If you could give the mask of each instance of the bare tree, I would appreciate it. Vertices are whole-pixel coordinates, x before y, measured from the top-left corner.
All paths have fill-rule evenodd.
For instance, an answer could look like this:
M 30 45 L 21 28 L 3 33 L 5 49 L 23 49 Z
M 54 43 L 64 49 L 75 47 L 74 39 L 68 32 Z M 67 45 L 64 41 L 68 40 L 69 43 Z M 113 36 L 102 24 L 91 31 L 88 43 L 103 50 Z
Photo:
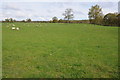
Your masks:
M 64 19 L 69 21 L 69 20 L 74 18 L 73 10 L 70 8 L 69 8 L 65 10 L 65 13 L 63 13 Z

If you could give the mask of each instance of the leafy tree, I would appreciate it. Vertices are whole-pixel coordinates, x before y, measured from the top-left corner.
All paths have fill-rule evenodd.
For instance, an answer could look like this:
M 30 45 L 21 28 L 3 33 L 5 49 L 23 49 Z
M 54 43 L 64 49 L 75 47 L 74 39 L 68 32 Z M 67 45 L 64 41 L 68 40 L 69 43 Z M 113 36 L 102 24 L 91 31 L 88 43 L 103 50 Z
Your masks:
M 69 8 L 65 10 L 65 13 L 63 13 L 64 19 L 69 21 L 70 20 L 74 18 L 73 10 L 70 8 Z
M 54 17 L 52 18 L 53 22 L 54 23 L 58 22 L 58 18 L 56 17 Z
M 8 20 L 11 22 L 13 22 L 13 19 L 11 18 Z
M 57 22 L 61 22 L 60 23 L 64 21 L 61 19 Z
M 120 13 L 116 16 L 118 17 L 118 21 L 116 22 L 118 22 L 118 26 L 120 26 Z
M 13 18 L 13 22 L 16 22 L 15 18 L 14 20 Z
M 101 9 L 99 5 L 94 5 L 96 6 L 92 6 L 90 10 L 89 8 L 89 14 L 88 12 L 90 23 L 95 24 L 101 24 L 102 22 L 103 17 L 102 8 Z
M 22 22 L 25 22 L 25 20 L 22 20 Z
M 25 20 L 28 22 L 31 22 L 32 20 L 30 18 Z
M 10 18 L 8 18 L 4 20 L 7 22 L 15 22 L 17 20 Z
M 116 13 L 109 13 L 105 15 L 103 21 L 104 19 L 104 25 L 117 26 L 118 24 L 118 16 L 117 18 L 118 14 Z
M 5 19 L 5 22 L 9 22 L 9 19 Z

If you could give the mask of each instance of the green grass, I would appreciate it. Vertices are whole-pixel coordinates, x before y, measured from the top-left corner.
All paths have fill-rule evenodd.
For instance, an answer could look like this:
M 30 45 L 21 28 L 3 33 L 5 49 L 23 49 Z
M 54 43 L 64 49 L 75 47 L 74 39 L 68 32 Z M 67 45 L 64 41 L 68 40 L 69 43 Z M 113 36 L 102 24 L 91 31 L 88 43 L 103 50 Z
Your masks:
M 3 23 L 3 30 L 2 28 L 3 34 L 3 78 L 117 78 L 118 76 L 118 27 L 98 26 L 99 25 L 85 24 L 73 24 L 43 23 L 14 23 L 16 27 L 20 27 L 20 31 L 12 30 L 11 31 L 11 26 L 13 23 Z

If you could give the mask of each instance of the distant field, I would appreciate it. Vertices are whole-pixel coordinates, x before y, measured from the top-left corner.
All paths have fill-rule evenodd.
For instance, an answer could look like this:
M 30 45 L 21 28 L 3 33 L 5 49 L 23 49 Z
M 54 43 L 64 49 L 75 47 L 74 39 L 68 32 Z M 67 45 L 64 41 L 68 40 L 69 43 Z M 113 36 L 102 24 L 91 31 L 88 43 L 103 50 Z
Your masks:
M 16 27 L 20 27 L 19 31 L 11 29 L 13 23 L 7 23 L 3 23 L 3 29 L 2 27 L 3 35 L 3 78 L 117 78 L 118 76 L 117 71 L 118 73 L 118 27 L 113 27 L 101 26 L 89 24 L 70 24 L 64 23 L 66 24 L 58 23 L 14 23 Z

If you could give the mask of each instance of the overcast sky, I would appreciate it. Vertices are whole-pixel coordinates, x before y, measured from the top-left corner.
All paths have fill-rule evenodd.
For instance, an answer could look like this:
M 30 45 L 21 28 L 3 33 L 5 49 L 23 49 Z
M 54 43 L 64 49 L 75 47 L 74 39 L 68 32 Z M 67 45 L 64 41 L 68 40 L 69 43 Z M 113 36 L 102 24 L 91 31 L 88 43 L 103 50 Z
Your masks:
M 43 0 L 41 1 L 35 1 L 37 0 L 31 1 L 33 0 L 29 1 L 30 2 L 23 0 L 25 1 L 18 1 L 18 2 L 14 0 L 9 1 L 5 0 L 1 3 L 3 4 L 0 3 L 0 5 L 3 5 L 1 6 L 0 7 L 0 14 L 3 14 L 1 15 L 0 16 L 0 20 L 4 20 L 6 18 L 10 18 L 10 17 L 15 19 L 18 20 L 22 20 L 27 18 L 31 18 L 33 20 L 50 20 L 55 16 L 59 18 L 59 19 L 63 19 L 64 18 L 62 14 L 63 12 L 64 14 L 65 9 L 68 8 L 72 8 L 74 12 L 74 19 L 77 20 L 88 19 L 88 14 L 89 8 L 92 8 L 90 7 L 97 4 L 101 6 L 104 14 L 118 12 L 118 3 L 117 1 L 113 2 L 83 2 L 75 1 L 77 2 L 69 1 L 61 1 L 57 0 L 59 1 L 54 1 L 54 0 L 51 2 L 49 1 L 43 2 Z

